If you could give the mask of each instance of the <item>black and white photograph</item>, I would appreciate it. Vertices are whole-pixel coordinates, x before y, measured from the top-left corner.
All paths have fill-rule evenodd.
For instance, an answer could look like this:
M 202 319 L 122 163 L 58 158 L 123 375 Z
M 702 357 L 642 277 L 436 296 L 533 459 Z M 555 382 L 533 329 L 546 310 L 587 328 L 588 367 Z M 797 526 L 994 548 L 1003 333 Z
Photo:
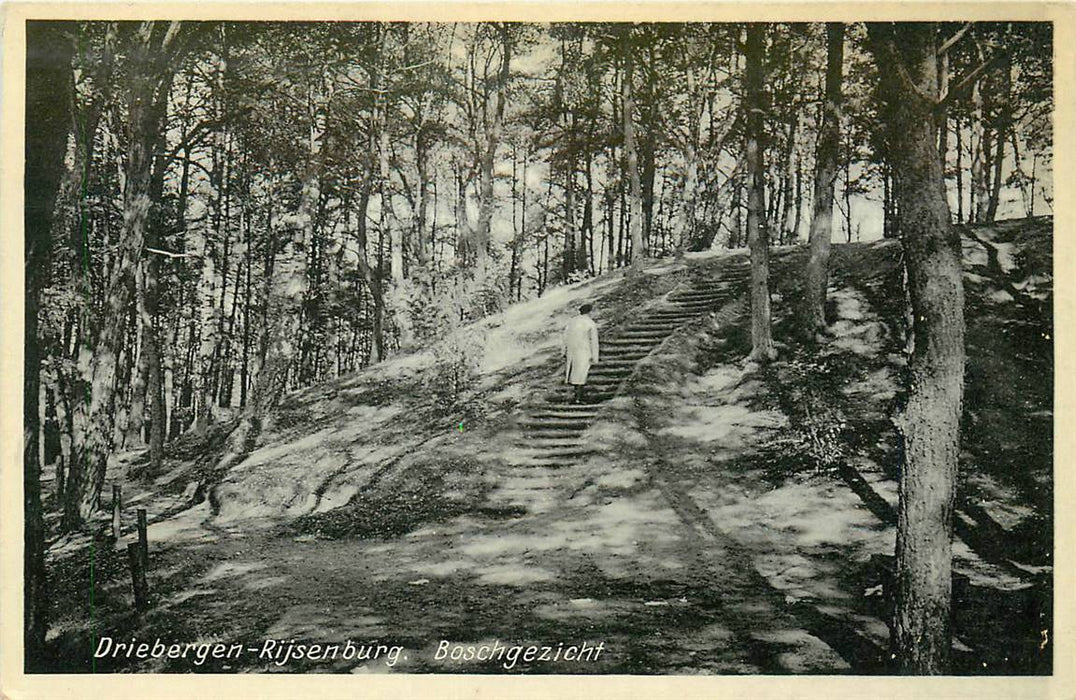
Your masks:
M 5 178 L 20 176 L 21 230 L 4 230 L 5 250 L 23 257 L 21 337 L 7 343 L 20 354 L 22 477 L 3 505 L 20 511 L 18 571 L 22 614 L 20 672 L 27 678 L 76 674 L 751 677 L 1045 677 L 1061 672 L 1055 593 L 1055 43 L 1055 21 L 951 16 L 943 21 L 688 21 L 563 21 L 532 7 L 532 20 L 406 19 L 272 19 L 248 5 L 243 19 L 64 17 L 20 20 L 19 78 L 21 160 L 5 162 Z

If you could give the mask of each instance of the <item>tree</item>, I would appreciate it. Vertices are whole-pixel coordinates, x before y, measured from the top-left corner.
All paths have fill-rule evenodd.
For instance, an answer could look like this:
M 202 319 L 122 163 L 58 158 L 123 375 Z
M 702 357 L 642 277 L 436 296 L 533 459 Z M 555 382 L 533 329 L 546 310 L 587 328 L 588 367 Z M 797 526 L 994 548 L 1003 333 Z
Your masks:
M 502 23 L 495 26 L 500 48 L 500 64 L 495 80 L 495 97 L 492 106 L 488 98 L 483 100 L 482 109 L 484 117 L 483 122 L 485 129 L 480 171 L 480 200 L 478 224 L 474 232 L 475 276 L 479 285 L 485 284 L 488 272 L 489 246 L 494 205 L 494 161 L 502 135 L 509 79 L 513 40 L 509 23 Z
M 765 49 L 765 24 L 752 23 L 747 26 L 744 106 L 746 129 L 745 152 L 748 182 L 747 231 L 751 263 L 751 298 L 752 320 L 751 330 L 752 344 L 751 360 L 768 361 L 776 356 L 772 341 L 769 283 L 768 278 L 769 237 L 765 214 L 764 187 L 765 170 L 763 153 L 765 100 L 763 92 Z
M 950 630 L 953 511 L 958 465 L 964 378 L 964 306 L 960 238 L 951 225 L 937 143 L 936 109 L 939 103 L 937 45 L 938 32 L 934 23 L 899 23 L 892 25 L 872 24 L 868 27 L 872 50 L 881 75 L 883 96 L 890 110 L 892 140 L 890 155 L 900 187 L 898 196 L 914 345 L 909 362 L 907 403 L 896 421 L 902 440 L 897 542 L 897 603 L 893 628 L 894 646 L 902 673 L 939 674 L 948 671 L 951 641 Z
M 41 293 L 48 272 L 55 204 L 62 177 L 70 123 L 70 96 L 67 86 L 72 85 L 71 66 L 73 44 L 63 33 L 72 29 L 69 23 L 28 22 L 26 26 L 27 65 L 26 86 L 24 217 L 26 287 L 24 299 L 24 379 L 23 390 L 24 444 L 23 467 L 24 515 L 24 602 L 23 625 L 26 670 L 43 652 L 47 627 L 48 599 L 45 562 L 45 528 L 40 494 L 39 427 L 40 358 L 38 331 L 38 313 Z
M 826 328 L 825 305 L 828 282 L 828 268 L 832 231 L 834 185 L 837 174 L 837 163 L 840 138 L 840 116 L 844 31 L 844 23 L 832 22 L 826 24 L 827 46 L 827 64 L 823 113 L 817 141 L 814 190 L 814 206 L 809 237 L 810 253 L 806 276 L 806 301 L 807 331 L 811 335 Z
M 178 22 L 163 23 L 141 22 L 131 37 L 126 103 L 129 132 L 124 166 L 123 225 L 116 262 L 108 279 L 104 314 L 93 340 L 92 353 L 84 353 L 81 369 L 81 382 L 88 400 L 76 402 L 77 443 L 73 450 L 65 497 L 64 524 L 66 529 L 78 528 L 97 509 L 109 457 L 113 449 L 117 391 L 116 375 L 124 338 L 127 314 L 136 292 L 136 273 L 145 244 L 153 202 L 150 192 L 155 151 L 162 125 L 160 121 L 171 86 L 173 62 L 184 48 L 183 25 Z
M 633 30 L 629 27 L 624 30 L 622 53 L 623 66 L 622 85 L 622 110 L 624 149 L 627 173 L 630 184 L 630 221 L 631 261 L 633 265 L 640 265 L 644 256 L 643 232 L 643 199 L 639 168 L 638 148 L 635 133 L 635 106 L 633 94 L 634 70 L 634 47 L 632 42 Z

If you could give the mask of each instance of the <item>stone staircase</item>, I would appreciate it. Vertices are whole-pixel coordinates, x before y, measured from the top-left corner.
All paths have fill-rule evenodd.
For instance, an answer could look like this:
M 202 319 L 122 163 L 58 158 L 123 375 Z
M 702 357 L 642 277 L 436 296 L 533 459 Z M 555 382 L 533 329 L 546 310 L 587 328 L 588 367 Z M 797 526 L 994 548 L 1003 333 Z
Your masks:
M 590 369 L 584 404 L 575 404 L 573 389 L 564 384 L 561 375 L 554 378 L 556 384 L 543 399 L 532 405 L 521 422 L 522 432 L 517 466 L 541 469 L 560 469 L 580 464 L 593 450 L 582 437 L 604 403 L 614 397 L 634 372 L 638 362 L 652 352 L 677 329 L 745 294 L 748 286 L 749 267 L 745 262 L 724 270 L 718 279 L 697 277 L 673 290 L 658 304 L 648 309 L 639 318 L 613 330 L 600 330 L 600 361 Z

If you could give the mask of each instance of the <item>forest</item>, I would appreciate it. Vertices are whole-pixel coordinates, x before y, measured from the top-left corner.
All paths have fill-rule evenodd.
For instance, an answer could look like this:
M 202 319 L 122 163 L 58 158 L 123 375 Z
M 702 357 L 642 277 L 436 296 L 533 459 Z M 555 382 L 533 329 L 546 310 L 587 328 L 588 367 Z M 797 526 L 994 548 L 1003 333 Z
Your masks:
M 880 25 L 828 23 L 483 23 L 94 21 L 30 23 L 27 27 L 26 371 L 27 646 L 44 643 L 43 594 L 45 541 L 92 527 L 103 517 L 108 465 L 118 453 L 145 450 L 149 458 L 134 478 L 155 479 L 172 445 L 195 438 L 214 445 L 221 474 L 250 454 L 265 422 L 285 396 L 431 345 L 476 321 L 556 289 L 651 261 L 722 249 L 750 249 L 752 358 L 762 364 L 776 357 L 771 331 L 768 253 L 808 244 L 801 298 L 794 301 L 807 341 L 825 343 L 830 243 L 902 239 L 910 307 L 917 317 L 910 375 L 930 378 L 933 388 L 908 398 L 906 428 L 910 480 L 906 494 L 945 499 L 955 484 L 955 436 L 963 387 L 963 300 L 951 226 L 1052 214 L 1052 29 L 1050 23 L 945 23 Z M 946 652 L 930 647 L 948 633 L 915 614 L 905 620 L 905 670 L 928 673 L 944 668 Z M 909 573 L 904 600 L 923 611 L 949 595 Z M 467 382 L 468 351 L 452 356 L 453 382 Z M 903 532 L 907 543 L 939 535 L 910 525 Z M 908 571 L 915 571 L 915 546 L 908 544 Z M 41 472 L 53 475 L 42 494 Z

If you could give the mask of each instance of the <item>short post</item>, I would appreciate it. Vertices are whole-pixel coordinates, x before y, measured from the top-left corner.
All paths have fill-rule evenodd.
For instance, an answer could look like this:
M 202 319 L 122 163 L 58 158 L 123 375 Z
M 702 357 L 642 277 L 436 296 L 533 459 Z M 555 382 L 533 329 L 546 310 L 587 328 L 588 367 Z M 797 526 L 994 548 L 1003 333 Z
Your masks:
M 121 535 L 121 486 L 118 484 L 112 484 L 112 536 L 118 542 Z
M 138 541 L 143 562 L 148 566 L 148 547 L 147 524 L 147 510 L 140 507 L 137 511 L 137 523 Z
M 146 573 L 146 568 L 139 543 L 132 542 L 127 545 L 128 562 L 131 572 L 134 595 L 136 608 L 141 611 L 148 607 L 149 594 Z

